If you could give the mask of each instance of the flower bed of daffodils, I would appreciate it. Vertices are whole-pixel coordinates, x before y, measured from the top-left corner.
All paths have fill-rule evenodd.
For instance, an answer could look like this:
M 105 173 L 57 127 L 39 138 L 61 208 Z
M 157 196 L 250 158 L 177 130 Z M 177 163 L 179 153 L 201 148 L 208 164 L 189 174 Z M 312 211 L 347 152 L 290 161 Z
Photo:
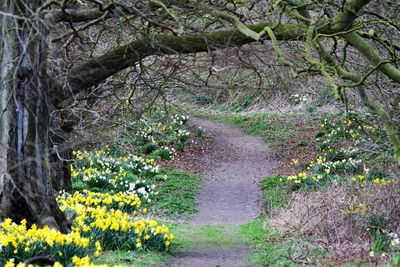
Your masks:
M 321 125 L 321 131 L 317 134 L 318 148 L 322 155 L 318 157 L 315 161 L 306 163 L 300 163 L 297 159 L 293 159 L 293 164 L 296 169 L 302 169 L 296 174 L 287 176 L 284 180 L 293 186 L 293 189 L 298 189 L 302 187 L 316 188 L 333 183 L 339 183 L 343 177 L 349 177 L 351 181 L 357 183 L 360 187 L 364 187 L 368 182 L 373 184 L 382 185 L 395 182 L 395 179 L 389 175 L 384 175 L 376 173 L 368 173 L 367 163 L 370 157 L 374 157 L 370 150 L 372 146 L 378 151 L 376 143 L 382 143 L 385 134 L 380 130 L 378 126 L 373 124 L 374 118 L 370 113 L 363 116 L 354 112 L 349 112 L 345 117 L 339 116 L 328 119 L 324 119 Z M 381 148 L 386 149 L 382 145 Z
M 397 209 L 399 200 L 397 191 L 400 179 L 397 173 L 391 173 L 382 168 L 381 163 L 373 164 L 377 157 L 392 153 L 387 145 L 385 133 L 371 114 L 361 114 L 350 112 L 344 116 L 339 115 L 323 120 L 320 131 L 317 135 L 318 149 L 321 155 L 311 162 L 302 162 L 297 159 L 292 159 L 292 164 L 297 173 L 281 177 L 280 181 L 292 191 L 327 189 L 327 200 L 323 199 L 325 195 L 314 192 L 307 195 L 300 192 L 296 196 L 302 196 L 302 201 L 308 204 L 307 214 L 302 213 L 302 209 L 295 206 L 288 209 L 293 213 L 295 218 L 301 218 L 305 221 L 314 221 L 306 218 L 315 218 L 329 211 L 330 216 L 318 225 L 310 228 L 316 231 L 309 230 L 308 235 L 315 234 L 320 239 L 328 240 L 330 236 L 351 242 L 357 239 L 370 244 L 370 251 L 369 255 L 373 261 L 392 261 L 394 266 L 398 266 L 400 262 L 400 243 L 398 223 L 399 219 Z M 336 199 L 331 192 L 330 184 L 334 190 L 342 190 L 343 197 Z M 357 236 L 356 230 L 364 232 L 363 236 Z M 351 227 L 352 234 L 348 234 L 346 227 Z M 327 202 L 316 202 L 316 197 Z M 361 244 L 358 254 L 364 249 Z M 335 226 L 330 233 L 331 225 Z M 286 216 L 285 220 L 291 221 Z
M 133 191 L 112 193 L 100 192 L 92 192 L 87 189 L 73 194 L 63 193 L 58 198 L 59 207 L 73 222 L 71 232 L 66 235 L 48 227 L 39 228 L 35 225 L 28 227 L 26 221 L 17 224 L 8 219 L 0 224 L 0 266 L 16 266 L 25 260 L 38 255 L 51 255 L 53 259 L 57 261 L 58 266 L 97 266 L 90 263 L 88 255 L 98 257 L 102 250 L 119 250 L 152 249 L 164 251 L 168 249 L 174 237 L 169 231 L 168 227 L 155 221 L 144 217 L 148 209 L 141 207 L 143 199 L 148 202 L 148 196 L 143 194 L 137 194 Z
M 160 174 L 156 157 L 146 156 L 139 156 L 121 153 L 113 154 L 110 149 L 92 151 L 80 150 L 73 152 L 75 159 L 71 167 L 71 174 L 74 184 L 80 184 L 80 190 L 73 193 L 61 192 L 57 199 L 60 208 L 72 223 L 71 233 L 64 234 L 54 229 L 47 227 L 40 228 L 35 225 L 28 226 L 25 220 L 18 224 L 6 218 L 0 225 L 0 266 L 12 267 L 17 266 L 23 266 L 24 261 L 35 256 L 50 255 L 55 262 L 54 266 L 72 266 L 76 267 L 107 266 L 93 264 L 90 257 L 98 257 L 103 250 L 146 250 L 150 249 L 163 251 L 168 250 L 174 238 L 167 226 L 151 219 L 146 218 L 147 208 L 143 204 L 149 205 L 152 195 L 157 194 L 156 185 L 151 182 L 166 179 Z M 168 140 L 168 134 L 174 136 L 169 139 L 177 139 L 180 145 L 185 142 L 189 134 L 184 128 L 187 117 L 174 115 L 169 121 L 169 126 L 157 121 L 151 121 L 141 120 L 138 124 L 144 127 L 136 133 L 144 143 L 159 141 L 163 138 Z M 168 155 L 169 160 L 174 157 L 176 149 L 163 145 L 155 155 Z

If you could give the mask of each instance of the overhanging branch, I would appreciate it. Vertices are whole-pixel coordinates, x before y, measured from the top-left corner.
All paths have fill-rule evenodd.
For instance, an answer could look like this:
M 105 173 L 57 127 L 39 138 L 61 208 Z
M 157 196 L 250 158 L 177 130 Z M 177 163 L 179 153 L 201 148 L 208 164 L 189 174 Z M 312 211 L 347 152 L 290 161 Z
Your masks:
M 78 93 L 79 91 L 97 84 L 114 74 L 130 66 L 132 66 L 145 57 L 156 54 L 182 54 L 204 52 L 215 49 L 242 45 L 254 42 L 254 39 L 244 35 L 237 29 L 223 31 L 187 34 L 178 36 L 163 34 L 145 37 L 113 50 L 101 56 L 86 62 L 70 70 L 67 80 L 72 94 Z M 282 24 L 274 29 L 275 35 L 278 40 L 296 40 L 304 38 L 305 29 L 302 25 L 290 24 Z M 267 26 L 273 26 L 269 22 L 247 26 L 255 32 L 260 32 Z

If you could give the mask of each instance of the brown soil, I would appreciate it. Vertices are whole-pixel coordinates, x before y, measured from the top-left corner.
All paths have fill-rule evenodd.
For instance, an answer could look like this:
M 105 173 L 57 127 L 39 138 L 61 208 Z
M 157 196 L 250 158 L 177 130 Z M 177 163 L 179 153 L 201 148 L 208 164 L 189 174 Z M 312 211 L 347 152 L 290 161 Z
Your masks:
M 205 225 L 214 224 L 234 226 L 248 222 L 258 217 L 261 211 L 261 190 L 259 186 L 259 181 L 268 175 L 272 174 L 276 167 L 276 163 L 274 155 L 260 138 L 247 135 L 238 129 L 221 123 L 197 118 L 193 118 L 190 122 L 196 126 L 201 127 L 214 139 L 209 148 L 199 158 L 205 170 L 203 174 L 205 178 L 202 191 L 197 197 L 199 204 L 199 212 L 189 224 L 194 225 Z M 248 247 L 214 248 L 198 248 L 177 252 L 168 266 L 239 266 L 246 266 L 244 259 L 249 252 Z
M 273 118 L 267 119 L 268 123 L 273 124 L 284 124 L 293 126 L 296 133 L 289 137 L 286 143 L 274 148 L 279 164 L 277 171 L 280 175 L 293 175 L 296 171 L 293 167 L 293 159 L 297 159 L 301 163 L 308 163 L 315 160 L 320 154 L 316 149 L 316 135 L 320 129 L 316 122 L 308 118 L 296 118 L 287 117 L 283 118 Z

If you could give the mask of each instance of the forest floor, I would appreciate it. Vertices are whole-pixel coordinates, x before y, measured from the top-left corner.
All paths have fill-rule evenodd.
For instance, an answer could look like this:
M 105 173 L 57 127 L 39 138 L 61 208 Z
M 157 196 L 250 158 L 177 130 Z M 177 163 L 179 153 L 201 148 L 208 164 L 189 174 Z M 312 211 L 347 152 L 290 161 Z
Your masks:
M 229 267 L 240 266 L 252 266 L 246 259 L 250 253 L 247 230 L 249 224 L 254 224 L 261 213 L 261 196 L 260 181 L 265 177 L 272 174 L 277 165 L 274 154 L 262 139 L 246 134 L 239 129 L 222 123 L 193 117 L 190 122 L 197 127 L 201 127 L 208 135 L 212 136 L 213 140 L 209 147 L 197 160 L 201 161 L 204 170 L 201 174 L 205 177 L 201 191 L 196 198 L 198 202 L 198 213 L 191 219 L 174 227 L 178 238 L 178 248 L 173 252 L 173 256 L 166 266 L 225 266 Z

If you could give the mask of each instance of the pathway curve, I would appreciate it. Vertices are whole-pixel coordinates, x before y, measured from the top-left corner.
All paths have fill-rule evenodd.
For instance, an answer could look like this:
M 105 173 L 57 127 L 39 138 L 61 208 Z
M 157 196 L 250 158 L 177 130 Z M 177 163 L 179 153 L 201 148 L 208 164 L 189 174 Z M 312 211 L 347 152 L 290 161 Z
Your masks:
M 214 138 L 211 149 L 202 156 L 206 166 L 205 179 L 201 192 L 197 197 L 199 204 L 199 211 L 189 224 L 195 226 L 212 225 L 237 226 L 253 220 L 259 216 L 261 209 L 261 191 L 259 187 L 259 181 L 272 172 L 276 164 L 272 153 L 260 138 L 247 135 L 238 129 L 219 122 L 196 118 L 192 118 L 190 122 L 196 126 L 201 127 Z M 249 252 L 248 248 L 244 246 L 234 247 L 206 247 L 202 246 L 185 251 L 178 251 L 168 266 L 187 266 L 200 267 L 204 266 L 211 267 L 219 266 L 224 267 L 245 266 L 244 259 Z

